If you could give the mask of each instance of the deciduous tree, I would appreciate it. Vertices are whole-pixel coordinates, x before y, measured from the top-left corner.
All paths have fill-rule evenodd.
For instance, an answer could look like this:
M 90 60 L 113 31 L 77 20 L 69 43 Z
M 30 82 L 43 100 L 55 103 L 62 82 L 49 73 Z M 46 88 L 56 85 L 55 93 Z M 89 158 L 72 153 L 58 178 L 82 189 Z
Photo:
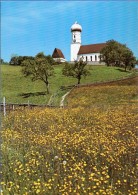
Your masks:
M 134 55 L 133 56 L 133 52 L 128 48 L 124 48 L 124 50 L 122 56 L 122 63 L 125 69 L 125 72 L 127 68 L 131 69 L 134 68 L 137 63 L 137 61 Z
M 115 66 L 124 67 L 126 72 L 127 67 L 129 67 L 129 69 L 133 68 L 137 62 L 137 61 L 132 51 L 125 45 L 118 42 L 114 40 L 108 40 L 106 46 L 101 50 L 100 54 L 101 52 L 101 61 L 106 63 L 108 67 L 109 66 Z
M 66 62 L 64 67 L 62 71 L 63 75 L 67 76 L 68 77 L 70 76 L 76 78 L 78 82 L 76 83 L 80 84 L 80 83 L 82 76 L 86 77 L 89 73 L 90 75 L 90 73 L 86 68 L 87 63 L 85 62 L 81 59 L 80 60 L 75 62 L 74 64 L 70 64 Z
M 52 64 L 53 62 L 53 58 L 50 56 L 46 56 L 41 52 L 42 53 L 38 53 L 34 58 L 35 59 L 27 59 L 23 61 L 22 66 L 23 66 L 22 71 L 25 76 L 31 76 L 32 80 L 33 81 L 40 80 L 45 83 L 47 91 L 48 94 L 49 92 L 49 77 L 53 76 L 54 74 L 54 69 L 52 65 L 54 64 Z

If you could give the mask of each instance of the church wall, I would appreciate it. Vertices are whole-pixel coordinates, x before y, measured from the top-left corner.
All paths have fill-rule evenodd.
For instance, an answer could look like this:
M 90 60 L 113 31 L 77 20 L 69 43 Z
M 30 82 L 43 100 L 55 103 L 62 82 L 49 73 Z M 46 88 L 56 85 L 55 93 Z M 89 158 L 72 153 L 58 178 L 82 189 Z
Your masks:
M 66 59 L 62 58 L 52 58 L 57 62 L 66 62 Z
M 83 61 L 94 62 L 99 62 L 100 60 L 99 55 L 100 57 L 100 53 L 92 53 L 88 54 L 84 54 L 78 55 L 78 60 L 81 60 L 79 59 L 83 57 L 84 58 Z
M 81 43 L 80 45 L 80 43 L 77 43 L 73 44 L 72 42 L 71 47 L 71 61 L 76 61 L 77 59 L 77 55 L 80 48 Z

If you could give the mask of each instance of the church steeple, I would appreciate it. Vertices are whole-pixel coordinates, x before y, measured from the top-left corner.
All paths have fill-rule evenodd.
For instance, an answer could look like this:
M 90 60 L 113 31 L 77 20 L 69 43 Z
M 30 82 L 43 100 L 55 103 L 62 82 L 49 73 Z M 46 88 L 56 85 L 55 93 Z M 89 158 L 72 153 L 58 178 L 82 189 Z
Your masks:
M 72 43 L 81 43 L 81 35 L 82 29 L 81 25 L 78 24 L 77 21 L 71 26 L 72 38 Z
M 77 56 L 79 49 L 81 45 L 81 35 L 82 29 L 81 25 L 79 25 L 76 21 L 71 27 L 72 38 L 71 45 L 71 61 L 73 61 L 77 60 Z

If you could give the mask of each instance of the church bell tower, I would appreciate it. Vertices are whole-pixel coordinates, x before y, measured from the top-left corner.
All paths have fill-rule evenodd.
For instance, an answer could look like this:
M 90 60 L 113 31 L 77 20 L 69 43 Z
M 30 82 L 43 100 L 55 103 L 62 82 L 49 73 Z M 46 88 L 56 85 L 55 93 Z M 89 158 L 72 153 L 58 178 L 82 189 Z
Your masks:
M 82 29 L 81 25 L 79 25 L 76 21 L 71 27 L 72 38 L 71 47 L 71 61 L 76 61 L 77 59 L 77 55 L 79 51 L 81 44 L 81 35 Z

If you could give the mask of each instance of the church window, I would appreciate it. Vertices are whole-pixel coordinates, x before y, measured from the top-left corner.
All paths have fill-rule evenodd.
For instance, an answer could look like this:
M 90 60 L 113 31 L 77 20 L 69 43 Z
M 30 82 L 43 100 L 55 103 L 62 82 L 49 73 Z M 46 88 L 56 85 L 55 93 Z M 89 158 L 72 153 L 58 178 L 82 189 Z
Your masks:
M 92 60 L 92 55 L 91 57 L 91 62 Z
M 87 60 L 87 55 L 86 57 L 86 62 Z
M 95 54 L 95 61 L 97 61 L 97 56 Z
M 75 38 L 76 38 L 75 34 L 74 37 Z

